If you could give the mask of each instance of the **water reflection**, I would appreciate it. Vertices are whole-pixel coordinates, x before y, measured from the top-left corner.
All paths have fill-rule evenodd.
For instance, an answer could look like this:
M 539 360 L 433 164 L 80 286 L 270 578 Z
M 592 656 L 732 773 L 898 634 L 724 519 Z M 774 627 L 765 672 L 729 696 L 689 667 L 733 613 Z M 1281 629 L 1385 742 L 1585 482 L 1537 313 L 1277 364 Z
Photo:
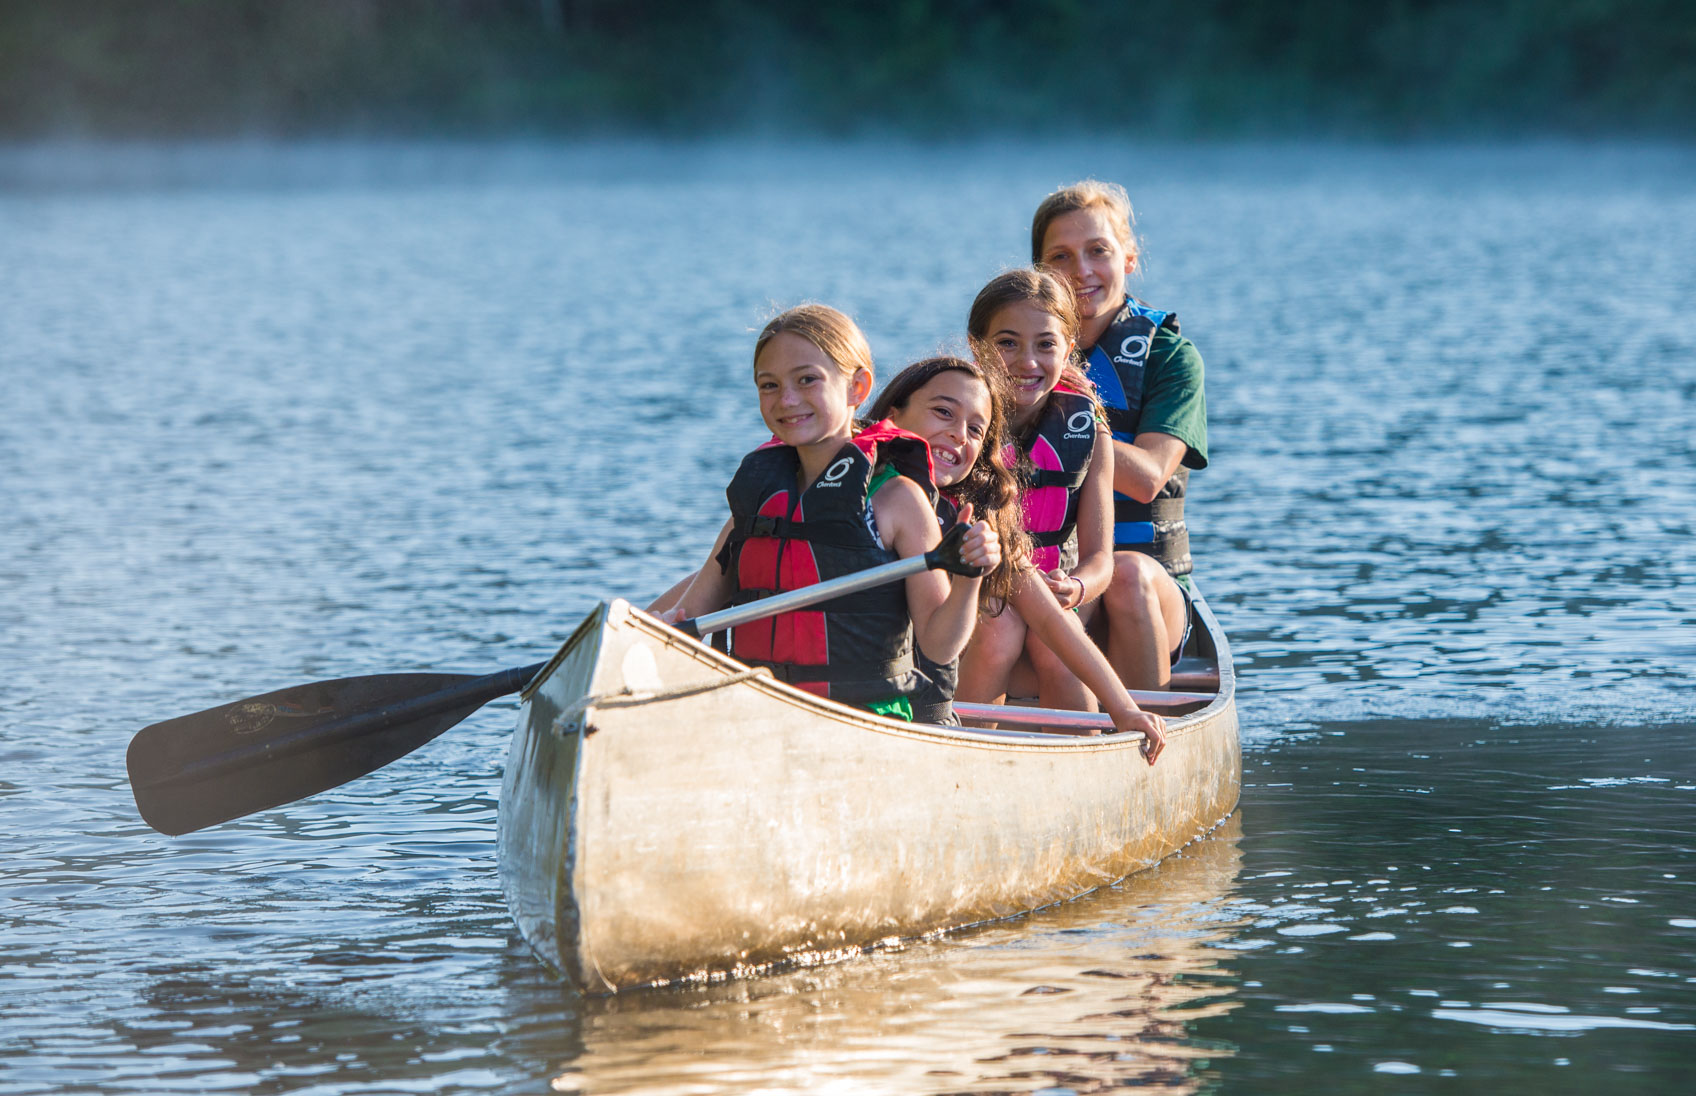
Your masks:
M 490 935 L 505 912 L 471 894 L 459 915 L 442 901 L 389 903 L 370 923 L 390 923 L 389 936 L 363 944 L 337 930 L 335 893 L 310 888 L 295 904 L 271 897 L 264 925 L 229 915 L 227 904 L 205 903 L 139 919 L 132 957 L 107 957 L 108 977 L 77 989 L 53 977 L 55 965 L 87 959 L 39 952 L 11 957 L 5 1037 L 31 1049 L 8 1062 L 0 1092 L 58 1092 L 70 1087 L 172 1091 L 213 1087 L 249 1092 L 461 1091 L 703 1093 L 853 1091 L 1026 1092 L 1062 1083 L 1080 1092 L 1136 1079 L 1191 1090 L 1220 1050 L 1190 1037 L 1195 1021 L 1228 1013 L 1235 984 L 1227 953 L 1214 949 L 1246 924 L 1227 902 L 1240 864 L 1240 823 L 1235 819 L 1158 867 L 1093 896 L 1025 918 L 773 978 L 585 1001 L 542 969 L 511 933 Z M 206 958 L 150 961 L 196 942 Z M 165 922 L 181 924 L 174 942 Z M 66 1022 L 80 1008 L 85 1022 Z
M 1025 918 L 783 976 L 701 989 L 641 993 L 582 1003 L 582 1055 L 566 1063 L 552 1083 L 559 1092 L 656 1094 L 867 1092 L 1020 1093 L 1058 1087 L 1081 1093 L 1149 1083 L 1189 1092 L 1203 1086 L 1209 1061 L 1228 1051 L 1222 1044 L 1197 1044 L 1189 1034 L 1195 1021 L 1228 1013 L 1236 982 L 1227 954 L 1210 946 L 1229 939 L 1246 921 L 1226 904 L 1240 866 L 1241 823 L 1235 816 L 1216 832 L 1155 867 L 1103 892 Z

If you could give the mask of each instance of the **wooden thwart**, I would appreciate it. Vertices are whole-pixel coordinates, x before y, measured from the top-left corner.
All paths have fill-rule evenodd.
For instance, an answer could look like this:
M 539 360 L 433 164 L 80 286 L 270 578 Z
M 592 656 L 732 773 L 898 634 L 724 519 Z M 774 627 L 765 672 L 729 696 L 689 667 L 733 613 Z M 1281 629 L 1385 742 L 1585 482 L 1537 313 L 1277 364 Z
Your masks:
M 1003 727 L 1049 727 L 1073 730 L 1094 730 L 1109 734 L 1116 729 L 1110 715 L 1098 712 L 1086 712 L 1025 706 L 986 704 L 955 701 L 952 708 L 961 719 L 996 724 Z M 1141 708 L 1153 710 L 1211 703 L 1215 694 L 1150 692 L 1132 692 L 1131 696 Z

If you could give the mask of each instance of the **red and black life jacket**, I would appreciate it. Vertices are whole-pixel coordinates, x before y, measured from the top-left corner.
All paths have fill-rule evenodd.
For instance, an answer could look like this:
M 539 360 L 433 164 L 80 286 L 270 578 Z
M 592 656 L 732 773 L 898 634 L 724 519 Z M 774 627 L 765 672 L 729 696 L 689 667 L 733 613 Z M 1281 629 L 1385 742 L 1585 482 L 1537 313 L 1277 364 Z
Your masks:
M 1077 546 L 1071 538 L 1077 522 L 1079 491 L 1086 478 L 1095 443 L 1097 426 L 1093 405 L 1087 396 L 1063 384 L 1051 391 L 1037 422 L 1010 446 L 1007 463 L 1017 468 L 1022 482 L 1021 507 L 1024 524 L 1034 547 L 1032 563 L 1041 570 L 1070 569 L 1077 562 Z
M 801 588 L 896 560 L 896 552 L 878 542 L 868 491 L 877 470 L 886 464 L 917 482 L 934 499 L 929 450 L 925 441 L 883 420 L 855 435 L 811 486 L 799 491 L 799 458 L 795 449 L 774 441 L 746 455 L 726 491 L 733 525 L 719 562 L 737 587 L 731 604 L 741 604 L 780 592 Z M 914 641 L 904 584 L 898 582 L 836 599 L 816 608 L 787 613 L 734 628 L 729 649 L 743 663 L 771 668 L 774 676 L 821 696 L 856 704 L 910 695 L 921 685 L 913 661 Z

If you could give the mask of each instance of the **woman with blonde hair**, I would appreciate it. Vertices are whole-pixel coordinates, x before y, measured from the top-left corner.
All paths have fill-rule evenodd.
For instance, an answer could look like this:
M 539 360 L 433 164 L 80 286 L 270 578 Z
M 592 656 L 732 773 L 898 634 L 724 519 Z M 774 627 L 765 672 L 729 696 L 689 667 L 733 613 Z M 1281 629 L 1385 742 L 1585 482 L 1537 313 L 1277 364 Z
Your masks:
M 1133 688 L 1165 688 L 1188 634 L 1188 575 L 1192 568 L 1184 506 L 1189 471 L 1207 466 L 1206 415 L 1202 359 L 1191 342 L 1181 336 L 1175 314 L 1152 308 L 1128 294 L 1127 279 L 1140 268 L 1141 250 L 1134 232 L 1134 213 L 1123 187 L 1088 179 L 1051 193 L 1037 208 L 1031 227 L 1032 260 L 1064 277 L 1076 295 L 1080 315 L 1079 346 L 1087 375 L 1102 400 L 1111 436 L 1113 503 L 1113 573 L 1102 599 L 1108 657 L 1126 684 Z

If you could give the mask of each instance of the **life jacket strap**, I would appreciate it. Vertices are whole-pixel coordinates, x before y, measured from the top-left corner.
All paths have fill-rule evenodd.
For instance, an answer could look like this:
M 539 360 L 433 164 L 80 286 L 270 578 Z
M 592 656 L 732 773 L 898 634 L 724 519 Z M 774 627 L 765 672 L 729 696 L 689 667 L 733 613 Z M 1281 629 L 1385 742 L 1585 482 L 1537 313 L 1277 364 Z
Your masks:
M 1070 491 L 1082 484 L 1087 475 L 1087 469 L 1082 472 L 1070 472 L 1063 470 L 1041 469 L 1028 469 L 1020 476 L 1028 489 L 1037 489 L 1058 487 Z
M 1153 556 L 1174 576 L 1189 574 L 1193 569 L 1193 561 L 1190 553 L 1187 526 L 1183 515 L 1183 496 L 1157 498 L 1148 504 L 1120 496 L 1115 497 L 1114 547 L 1116 551 L 1138 551 Z
M 1161 497 L 1145 503 L 1123 495 L 1114 495 L 1114 524 L 1129 522 L 1166 523 L 1184 521 L 1184 497 Z
M 1133 412 L 1122 407 L 1107 405 L 1103 411 L 1109 428 L 1116 440 L 1133 441 L 1141 411 Z
M 795 521 L 786 517 L 771 515 L 753 515 L 734 519 L 730 539 L 738 543 L 755 538 L 770 538 L 799 541 L 841 547 L 859 547 L 865 537 L 860 527 L 848 521 Z

